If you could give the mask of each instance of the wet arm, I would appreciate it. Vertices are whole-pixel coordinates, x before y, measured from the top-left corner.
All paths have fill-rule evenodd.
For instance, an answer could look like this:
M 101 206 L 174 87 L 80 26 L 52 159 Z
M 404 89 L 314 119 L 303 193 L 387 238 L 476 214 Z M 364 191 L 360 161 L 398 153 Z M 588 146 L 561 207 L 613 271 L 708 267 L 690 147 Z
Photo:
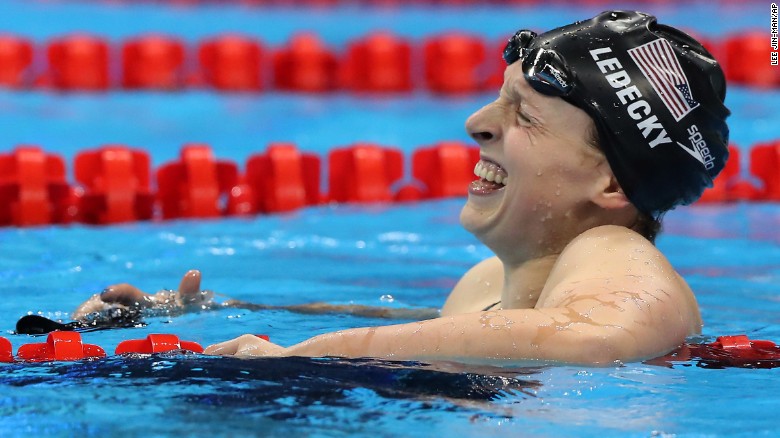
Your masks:
M 324 334 L 285 349 L 252 337 L 246 337 L 209 347 L 212 353 L 245 356 L 307 356 L 372 357 L 401 360 L 408 359 L 432 360 L 437 359 L 461 360 L 468 359 L 487 359 L 503 361 L 532 360 L 558 361 L 572 363 L 609 364 L 616 360 L 637 360 L 664 354 L 682 343 L 687 335 L 689 322 L 675 307 L 675 301 L 665 294 L 643 292 L 630 294 L 618 293 L 585 296 L 572 300 L 567 306 L 556 308 L 503 310 L 463 314 L 412 323 L 379 327 L 353 329 Z
M 419 320 L 435 318 L 439 316 L 439 310 L 435 308 L 395 308 L 375 306 L 358 305 L 354 304 L 342 305 L 320 302 L 292 305 L 268 305 L 251 303 L 237 300 L 228 300 L 221 306 L 225 307 L 245 309 L 254 311 L 265 310 L 282 310 L 304 314 L 344 314 L 356 316 L 373 318 Z
M 618 359 L 631 359 L 641 356 L 637 351 L 625 351 L 619 347 L 624 343 L 616 339 L 627 335 L 620 327 L 579 330 L 572 329 L 567 332 L 556 332 L 557 321 L 563 321 L 563 311 L 542 311 L 523 309 L 502 311 L 483 315 L 476 313 L 460 315 L 401 325 L 354 329 L 321 335 L 286 349 L 285 356 L 307 356 L 372 357 L 401 360 L 408 359 L 457 359 L 480 358 L 504 361 L 537 359 L 554 361 L 605 364 Z

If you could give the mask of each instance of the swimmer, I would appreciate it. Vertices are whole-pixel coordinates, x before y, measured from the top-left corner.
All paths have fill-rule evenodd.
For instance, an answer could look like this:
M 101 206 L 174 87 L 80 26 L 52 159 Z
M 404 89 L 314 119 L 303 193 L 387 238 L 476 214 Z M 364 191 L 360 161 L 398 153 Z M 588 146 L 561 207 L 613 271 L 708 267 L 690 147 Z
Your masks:
M 185 274 L 176 290 L 163 290 L 153 294 L 147 294 L 136 287 L 126 283 L 109 286 L 99 294 L 94 295 L 79 306 L 73 314 L 75 320 L 73 324 L 104 328 L 120 328 L 141 320 L 145 316 L 176 316 L 188 311 L 213 310 L 224 308 L 236 308 L 256 311 L 263 310 L 282 310 L 307 314 L 349 314 L 363 317 L 420 320 L 439 316 L 439 309 L 425 308 L 395 308 L 349 304 L 339 305 L 321 302 L 292 305 L 269 305 L 253 303 L 232 299 L 219 303 L 213 301 L 214 293 L 200 288 L 202 274 L 197 270 L 190 270 Z M 39 331 L 48 330 L 46 326 L 34 328 Z
M 664 212 L 696 200 L 724 166 L 728 156 L 724 74 L 715 60 L 698 42 L 678 30 L 657 23 L 655 17 L 637 12 L 607 11 L 591 19 L 539 34 L 520 30 L 509 40 L 503 55 L 507 65 L 499 97 L 469 117 L 465 130 L 479 144 L 481 157 L 460 216 L 461 223 L 496 255 L 475 265 L 459 280 L 437 316 L 411 323 L 351 329 L 320 335 L 286 348 L 248 334 L 207 348 L 207 354 L 253 357 L 257 356 L 364 357 L 395 359 L 512 362 L 530 360 L 601 365 L 658 357 L 681 345 L 687 337 L 701 332 L 702 322 L 694 293 L 654 244 Z M 188 302 L 199 291 L 186 276 L 178 292 L 156 298 L 125 285 L 108 290 L 100 302 Z

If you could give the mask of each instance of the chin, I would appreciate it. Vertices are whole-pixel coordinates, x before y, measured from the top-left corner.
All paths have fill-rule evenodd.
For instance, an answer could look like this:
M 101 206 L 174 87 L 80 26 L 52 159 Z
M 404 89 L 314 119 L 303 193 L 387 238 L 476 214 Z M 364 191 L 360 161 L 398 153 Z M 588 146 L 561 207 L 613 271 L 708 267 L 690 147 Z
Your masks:
M 473 221 L 473 217 L 474 213 L 467 201 L 463 206 L 460 212 L 459 219 L 462 226 L 468 231 L 472 233 L 474 232 Z
M 471 195 L 470 194 L 460 213 L 460 222 L 463 227 L 481 240 L 482 235 L 484 235 L 490 227 L 490 223 L 493 217 L 491 210 L 487 209 L 475 202 Z

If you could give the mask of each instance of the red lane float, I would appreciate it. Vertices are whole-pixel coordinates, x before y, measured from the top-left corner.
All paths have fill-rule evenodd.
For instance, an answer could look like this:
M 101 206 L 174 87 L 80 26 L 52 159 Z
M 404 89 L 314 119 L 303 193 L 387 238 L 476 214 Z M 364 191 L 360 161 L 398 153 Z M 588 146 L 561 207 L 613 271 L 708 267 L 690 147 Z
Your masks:
M 13 225 L 20 226 L 43 225 L 54 223 L 68 223 L 72 218 L 70 209 L 75 201 L 71 196 L 71 190 L 65 179 L 65 167 L 63 159 L 57 155 L 46 153 L 36 146 L 18 146 L 11 154 L 0 154 L 0 225 Z
M 264 154 L 254 154 L 248 159 L 246 169 L 246 181 L 253 193 L 257 208 L 256 212 L 268 213 L 292 211 L 308 205 L 317 205 L 320 201 L 320 158 L 313 154 L 301 154 L 294 145 L 289 143 L 272 143 Z
M 770 61 L 772 49 L 766 32 L 749 31 L 729 37 L 722 45 L 722 54 L 725 60 L 724 69 L 728 81 L 732 81 L 737 83 L 768 88 L 780 85 L 780 68 L 776 65 L 771 65 Z
M 121 145 L 107 145 L 97 149 L 84 151 L 77 154 L 74 162 L 76 180 L 86 188 L 81 205 L 81 214 L 84 222 L 96 224 L 107 224 L 151 219 L 154 211 L 154 196 L 150 189 L 150 159 L 148 153 Z
M 391 186 L 403 176 L 403 156 L 400 150 L 389 148 L 385 148 L 369 143 L 361 143 L 349 147 L 332 150 L 329 155 L 329 200 L 337 202 L 387 202 L 393 199 Z
M 302 33 L 294 36 L 287 46 L 274 53 L 273 58 L 274 83 L 275 87 L 282 90 L 306 92 L 326 92 L 335 90 L 337 86 L 337 73 L 338 65 L 336 57 L 314 33 Z
M 83 34 L 74 34 L 53 40 L 47 46 L 48 70 L 41 78 L 31 78 L 35 56 L 33 44 L 21 36 L 0 36 L 0 86 L 19 87 L 30 85 L 52 86 L 64 90 L 105 90 L 113 85 L 121 85 L 126 88 L 178 89 L 184 86 L 207 84 L 219 90 L 236 91 L 258 91 L 263 88 L 264 48 L 259 40 L 237 35 L 224 35 L 201 41 L 197 50 L 198 64 L 193 72 L 186 71 L 188 50 L 181 40 L 173 36 L 141 35 L 121 42 L 116 61 L 105 38 Z M 424 86 L 432 92 L 443 93 L 478 92 L 486 88 L 498 88 L 502 82 L 505 64 L 499 55 L 486 58 L 488 53 L 500 54 L 506 43 L 506 38 L 485 42 L 482 37 L 456 33 L 443 33 L 414 43 L 387 31 L 366 36 L 349 42 L 342 58 L 313 33 L 302 33 L 294 36 L 286 46 L 276 50 L 270 60 L 273 65 L 273 84 L 277 89 L 305 92 L 324 92 L 342 88 L 360 92 L 398 92 Z M 771 64 L 771 47 L 762 31 L 749 31 L 718 40 L 698 38 L 721 62 L 729 82 L 762 87 L 780 87 L 780 70 Z M 112 62 L 121 64 L 121 84 L 112 84 L 110 74 Z M 414 79 L 417 71 L 422 71 L 419 84 Z M 453 0 L 454 4 L 472 0 Z M 327 3 L 337 0 L 313 0 Z
M 163 218 L 208 218 L 220 216 L 224 211 L 220 203 L 220 197 L 224 195 L 229 197 L 235 195 L 230 190 L 238 184 L 238 170 L 236 164 L 229 161 L 215 160 L 210 147 L 204 144 L 191 143 L 184 146 L 181 151 L 179 161 L 165 164 L 157 172 L 158 196 L 161 206 Z
M 262 89 L 261 63 L 263 56 L 263 47 L 256 41 L 240 35 L 225 35 L 207 40 L 201 43 L 198 50 L 198 57 L 200 64 L 203 82 L 210 86 L 220 90 L 231 91 L 258 91 Z
M 741 154 L 739 148 L 732 144 L 729 147 L 729 158 L 724 168 L 713 182 L 713 187 L 707 188 L 697 202 L 702 203 L 715 203 L 742 200 L 750 201 L 755 200 L 760 198 L 760 191 L 749 182 L 740 178 L 741 166 Z
M 412 90 L 411 67 L 411 44 L 405 40 L 387 32 L 380 32 L 352 42 L 347 49 L 347 55 L 342 67 L 342 86 L 347 89 L 358 92 L 407 92 Z
M 49 70 L 41 81 L 45 85 L 49 85 L 62 90 L 85 91 L 106 91 L 109 87 L 109 45 L 103 38 L 82 34 L 68 36 L 54 40 L 49 44 L 47 52 L 49 64 Z
M 416 150 L 413 155 L 413 177 L 425 185 L 427 190 L 423 194 L 423 198 L 439 198 L 459 196 L 466 196 L 469 183 L 474 180 L 474 168 L 479 159 L 479 147 L 470 147 L 460 142 L 443 142 L 431 147 Z
M 246 216 L 254 214 L 258 212 L 257 205 L 254 192 L 244 176 L 239 175 L 237 183 L 231 187 L 229 193 L 223 213 L 230 216 Z
M 766 368 L 780 367 L 780 348 L 774 342 L 766 340 L 751 340 L 745 335 L 719 336 L 715 342 L 707 344 L 686 344 L 665 356 L 646 361 L 645 363 L 655 365 L 672 366 L 674 362 L 697 360 L 706 366 L 719 367 Z
M 760 143 L 753 146 L 750 157 L 750 166 L 751 172 L 759 178 L 763 183 L 763 188 L 761 192 L 760 198 L 764 200 L 775 201 L 780 201 L 780 141 L 773 141 L 775 142 Z
M 707 344 L 686 344 L 664 356 L 645 361 L 646 364 L 671 367 L 680 362 L 697 361 L 700 366 L 718 368 L 730 367 L 753 368 L 773 368 L 780 367 L 780 347 L 768 340 L 751 340 L 745 335 L 719 336 L 715 342 Z M 49 334 L 46 343 L 23 344 L 17 351 L 17 360 L 29 362 L 91 360 L 107 357 L 105 351 L 97 345 L 84 344 L 78 332 L 64 331 L 56 331 Z M 202 353 L 203 349 L 199 343 L 181 340 L 174 334 L 150 334 L 144 339 L 122 341 L 115 349 L 115 354 L 153 354 L 179 350 Z M 15 361 L 13 356 L 11 343 L 5 337 L 0 337 L 0 362 L 10 363 Z M 268 335 L 258 333 L 257 337 L 269 341 Z
M 162 353 L 174 350 L 184 350 L 199 353 L 203 352 L 202 346 L 195 342 L 180 340 L 176 335 L 168 334 L 149 334 L 145 339 L 129 340 L 123 341 L 119 343 L 115 350 L 116 355 L 129 353 L 146 354 Z
M 486 47 L 482 38 L 460 33 L 450 33 L 429 38 L 424 45 L 424 75 L 427 88 L 433 92 L 444 93 L 462 93 L 483 91 L 486 87 L 490 72 L 485 70 Z
M 17 357 L 21 360 L 31 362 L 56 361 L 69 361 L 104 358 L 106 355 L 105 351 L 99 346 L 90 344 L 83 344 L 79 333 L 68 331 L 56 331 L 48 334 L 46 343 L 35 343 L 22 345 L 17 352 Z
M 12 346 L 9 340 L 3 337 L 0 337 L 0 362 L 4 362 L 9 363 L 14 361 L 12 350 Z
M 183 68 L 185 52 L 184 44 L 177 38 L 161 35 L 146 35 L 126 41 L 122 48 L 122 86 L 129 89 L 146 88 L 168 90 L 174 90 L 182 87 L 184 80 Z
M 503 86 L 504 73 L 507 66 L 505 61 L 502 56 L 491 56 L 488 61 L 487 67 L 489 74 L 486 87 L 490 90 L 498 90 Z M 507 42 L 509 36 L 506 38 L 501 38 L 497 40 L 493 40 L 488 43 L 487 53 L 502 54 Z
M 333 150 L 328 155 L 329 194 L 324 195 L 320 188 L 321 160 L 316 154 L 302 154 L 291 143 L 272 143 L 265 152 L 248 157 L 245 174 L 239 174 L 238 166 L 231 161 L 216 160 L 207 144 L 187 144 L 182 147 L 179 160 L 162 165 L 156 172 L 157 192 L 152 194 L 148 153 L 121 145 L 111 145 L 78 153 L 74 159 L 76 181 L 82 186 L 73 187 L 65 180 L 66 170 L 62 158 L 33 146 L 20 146 L 10 153 L 0 155 L 0 225 L 24 226 L 81 222 L 102 224 L 151 219 L 161 212 L 162 219 L 181 218 L 207 218 L 225 215 L 245 215 L 288 211 L 325 202 L 372 202 L 407 201 L 465 195 L 479 152 L 477 147 L 458 142 L 443 142 L 413 151 L 411 175 L 404 174 L 404 156 L 400 150 L 364 143 Z M 740 149 L 733 145 L 729 146 L 731 157 L 711 188 L 704 191 L 699 203 L 746 201 L 780 201 L 780 141 L 756 144 L 751 150 L 750 175 L 742 175 Z
M 0 35 L 0 86 L 15 88 L 20 88 L 31 83 L 29 70 L 33 57 L 33 46 L 31 42 L 23 38 L 10 35 Z

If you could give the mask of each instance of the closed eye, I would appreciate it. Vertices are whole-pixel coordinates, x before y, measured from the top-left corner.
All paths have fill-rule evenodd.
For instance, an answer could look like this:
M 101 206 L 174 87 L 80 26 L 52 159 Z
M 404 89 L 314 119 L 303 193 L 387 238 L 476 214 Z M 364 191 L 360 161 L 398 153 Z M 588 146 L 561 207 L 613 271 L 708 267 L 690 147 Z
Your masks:
M 516 112 L 518 119 L 522 125 L 530 125 L 533 123 L 532 120 L 519 109 Z

